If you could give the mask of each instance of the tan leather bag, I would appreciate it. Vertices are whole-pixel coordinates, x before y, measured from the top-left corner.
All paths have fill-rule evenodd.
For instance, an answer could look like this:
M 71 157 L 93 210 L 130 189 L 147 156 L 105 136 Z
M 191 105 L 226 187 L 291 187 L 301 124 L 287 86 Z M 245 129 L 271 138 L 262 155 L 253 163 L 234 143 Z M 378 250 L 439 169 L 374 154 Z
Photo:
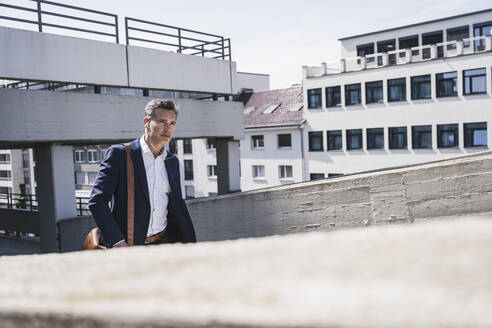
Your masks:
M 128 226 L 127 227 L 127 242 L 129 246 L 134 246 L 134 171 L 133 162 L 130 155 L 131 150 L 129 144 L 124 144 L 126 150 L 127 156 L 127 198 L 127 205 L 128 203 L 127 212 L 128 216 L 127 217 Z M 107 248 L 103 245 L 99 244 L 99 235 L 100 233 L 99 228 L 95 228 L 90 231 L 86 237 L 81 250 L 100 250 Z

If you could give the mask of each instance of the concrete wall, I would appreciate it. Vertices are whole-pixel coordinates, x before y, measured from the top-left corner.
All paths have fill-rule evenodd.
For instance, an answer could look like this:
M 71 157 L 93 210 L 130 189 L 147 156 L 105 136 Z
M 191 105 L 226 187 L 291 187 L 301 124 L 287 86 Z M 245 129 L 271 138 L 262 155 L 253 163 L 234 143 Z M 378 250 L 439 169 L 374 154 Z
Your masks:
M 143 118 L 144 108 L 150 97 L 117 96 L 8 89 L 0 89 L 0 138 L 2 147 L 28 145 L 38 142 L 62 142 L 69 143 L 82 142 L 86 144 L 94 143 L 98 144 L 119 142 L 135 138 L 143 134 Z M 232 137 L 237 140 L 244 137 L 244 126 L 242 118 L 243 104 L 236 102 L 206 101 L 183 99 L 175 99 L 180 107 L 180 111 L 175 138 L 222 137 Z
M 0 51 L 2 58 L 0 65 L 0 78 L 15 80 L 28 80 L 62 82 L 128 87 L 163 89 L 211 93 L 232 94 L 237 93 L 236 63 L 232 62 L 196 56 L 186 55 L 135 46 L 126 46 L 113 43 L 57 35 L 10 28 L 0 27 Z
M 492 206 L 492 151 L 477 155 L 470 155 L 455 159 L 419 165 L 418 166 L 303 183 L 215 197 L 204 200 L 194 200 L 188 201 L 190 212 L 197 231 L 198 241 L 209 241 L 323 230 L 327 231 L 344 228 L 398 222 L 412 222 L 417 219 L 456 215 L 461 214 L 491 212 Z
M 261 74 L 241 72 L 237 72 L 237 78 L 238 92 L 243 88 L 247 88 L 252 89 L 256 92 L 257 91 L 270 90 L 270 76 L 266 74 Z

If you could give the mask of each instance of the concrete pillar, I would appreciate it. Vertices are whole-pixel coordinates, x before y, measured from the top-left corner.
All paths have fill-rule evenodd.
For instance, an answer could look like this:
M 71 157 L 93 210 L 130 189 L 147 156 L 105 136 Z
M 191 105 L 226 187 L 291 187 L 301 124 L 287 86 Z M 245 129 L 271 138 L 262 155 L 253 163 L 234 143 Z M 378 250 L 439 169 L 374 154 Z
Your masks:
M 406 63 L 411 63 L 412 61 L 412 50 L 410 49 L 405 49 L 405 55 Z
M 360 61 L 360 67 L 363 71 L 364 70 L 367 68 L 367 60 L 365 56 L 361 56 L 363 57 L 359 57 Z
M 76 216 L 75 189 L 73 154 L 73 147 L 52 144 L 45 146 L 36 147 L 37 194 L 39 205 L 40 231 L 40 247 L 42 253 L 54 252 L 58 252 L 57 233 L 57 222 L 61 219 Z
M 327 63 L 323 62 L 324 63 L 321 63 L 322 70 L 322 74 L 325 75 L 327 74 Z
M 456 52 L 457 56 L 463 55 L 464 49 L 464 44 L 462 40 L 458 40 L 457 42 L 456 40 Z
M 485 38 L 485 50 L 488 51 L 492 51 L 492 37 L 491 35 L 487 35 Z
M 302 66 L 302 79 L 304 79 L 308 77 L 308 66 Z
M 346 72 L 346 60 L 344 59 L 340 59 L 340 64 L 341 72 Z
M 382 53 L 382 66 L 386 66 L 389 65 L 389 55 L 386 53 Z
M 438 52 L 437 51 L 437 46 L 435 44 L 431 44 L 433 45 L 430 45 L 430 55 L 431 59 L 436 59 L 437 57 Z
M 240 169 L 239 164 L 240 160 L 239 141 L 220 138 L 216 138 L 216 145 L 217 169 L 217 178 L 218 194 L 225 194 L 240 191 Z

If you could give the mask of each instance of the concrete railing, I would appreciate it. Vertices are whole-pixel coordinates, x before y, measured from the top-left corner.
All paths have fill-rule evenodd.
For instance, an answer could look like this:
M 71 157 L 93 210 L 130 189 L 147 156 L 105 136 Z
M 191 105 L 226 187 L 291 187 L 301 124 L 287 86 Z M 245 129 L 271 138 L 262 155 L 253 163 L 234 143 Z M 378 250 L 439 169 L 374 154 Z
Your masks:
M 412 222 L 417 219 L 487 212 L 492 211 L 492 151 L 478 154 L 402 168 L 290 185 L 199 200 L 188 201 L 190 211 L 197 231 L 197 236 L 200 241 L 213 241 L 238 238 L 253 237 L 321 230 L 329 231 L 337 229 L 400 222 Z

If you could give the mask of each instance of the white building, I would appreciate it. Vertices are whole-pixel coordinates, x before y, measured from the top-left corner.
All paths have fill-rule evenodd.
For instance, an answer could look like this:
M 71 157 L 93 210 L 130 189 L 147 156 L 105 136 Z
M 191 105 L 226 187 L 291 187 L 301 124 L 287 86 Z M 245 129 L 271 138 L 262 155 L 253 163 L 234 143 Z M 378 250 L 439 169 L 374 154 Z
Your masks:
M 246 104 L 244 112 L 245 132 L 245 139 L 240 141 L 241 166 L 241 190 L 244 191 L 303 181 L 303 135 L 302 131 L 304 121 L 302 117 L 302 87 L 292 87 L 291 88 L 254 92 Z
M 492 9 L 354 36 L 342 38 L 342 57 L 339 68 L 334 69 L 324 63 L 319 67 L 303 67 L 303 78 L 306 127 L 304 133 L 304 146 L 306 150 L 305 169 L 306 176 L 312 179 L 355 172 L 417 163 L 486 150 L 492 142 L 492 138 L 486 128 L 492 124 L 492 71 L 492 37 L 490 33 L 492 25 Z

